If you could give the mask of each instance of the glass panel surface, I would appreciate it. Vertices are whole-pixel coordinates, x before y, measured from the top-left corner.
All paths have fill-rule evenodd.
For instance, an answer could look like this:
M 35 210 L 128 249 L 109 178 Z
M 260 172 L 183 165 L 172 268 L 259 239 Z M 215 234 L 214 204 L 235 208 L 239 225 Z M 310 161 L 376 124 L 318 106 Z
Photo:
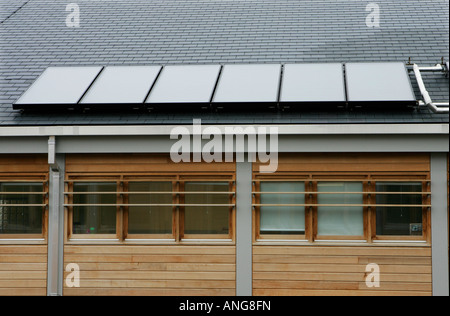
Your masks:
M 422 235 L 422 207 L 376 207 L 376 231 L 377 235 L 406 236 Z M 422 194 L 400 194 L 401 193 L 407 193 L 422 192 L 422 183 L 376 183 L 376 192 L 398 192 L 399 194 L 377 194 L 376 199 L 376 203 L 382 205 L 422 205 Z
M 206 103 L 210 102 L 220 69 L 220 65 L 206 65 L 184 66 L 167 66 L 163 68 L 162 72 L 154 86 L 146 102 L 149 103 Z
M 411 83 L 407 73 L 406 66 L 402 63 L 346 63 L 346 71 L 348 99 L 350 101 L 416 101 L 413 91 Z
M 15 104 L 76 104 L 80 99 L 98 74 L 102 68 L 100 67 L 51 67 L 46 69 L 36 81 L 32 85 L 20 98 Z
M 128 234 L 172 234 L 172 206 L 129 206 L 128 225 Z M 172 182 L 129 182 L 128 187 L 128 192 L 172 192 Z M 129 194 L 129 204 L 172 204 L 172 194 L 164 194 Z
M 160 66 L 111 66 L 104 69 L 81 101 L 84 104 L 101 104 L 110 103 L 114 104 L 121 103 L 143 103 L 161 68 Z
M 73 234 L 116 234 L 116 216 L 117 210 L 116 206 L 77 206 L 73 207 Z M 73 191 L 82 193 L 93 192 L 112 192 L 112 194 L 74 194 L 73 199 L 74 204 L 117 204 L 117 197 L 116 195 L 117 187 L 116 183 L 93 183 L 74 183 Z
M 343 69 L 342 64 L 329 63 L 331 64 L 288 64 L 284 66 L 284 70 L 280 100 L 282 102 L 346 102 Z
M 230 206 L 199 206 L 189 206 L 185 207 L 185 226 L 184 230 L 185 234 L 229 234 L 229 226 Z M 230 204 L 229 195 L 227 194 L 209 194 L 204 192 L 229 192 L 229 182 L 187 182 L 185 185 L 185 192 L 202 192 L 198 194 L 186 194 L 185 199 L 185 204 Z
M 217 86 L 213 102 L 278 102 L 278 97 L 279 82 L 281 70 L 281 65 L 224 65 L 221 76 Z
M 33 192 L 43 192 L 43 183 L 0 183 L 0 234 L 41 234 L 43 227 L 43 206 L 33 206 L 29 207 L 25 206 L 3 206 L 1 205 L 22 204 L 43 204 L 44 202 L 42 194 L 26 194 Z
M 261 206 L 260 217 L 260 234 L 305 234 L 305 206 Z M 261 204 L 305 204 L 305 194 L 283 194 L 261 194 Z M 304 182 L 267 182 L 261 184 L 260 192 L 305 192 L 305 186 Z
M 318 182 L 318 193 L 328 192 L 331 194 L 318 194 L 318 204 L 333 205 L 336 206 L 318 206 L 318 234 L 324 236 L 364 236 L 363 213 L 363 206 L 352 206 L 352 204 L 363 204 L 363 194 L 345 194 L 345 192 L 363 192 L 363 184 L 360 182 Z

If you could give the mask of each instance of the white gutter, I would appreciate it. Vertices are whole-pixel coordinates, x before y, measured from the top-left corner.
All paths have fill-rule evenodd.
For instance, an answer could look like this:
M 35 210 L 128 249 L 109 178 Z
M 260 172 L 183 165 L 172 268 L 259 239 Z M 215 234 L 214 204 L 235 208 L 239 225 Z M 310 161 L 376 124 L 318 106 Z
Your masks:
M 431 72 L 438 71 L 442 72 L 444 70 L 442 65 L 439 64 L 433 67 L 420 67 L 414 63 L 413 68 L 419 88 L 423 98 L 423 101 L 419 101 L 419 105 L 426 105 L 433 113 L 440 114 L 449 114 L 449 103 L 434 103 L 431 98 L 426 88 L 421 75 L 421 71 L 427 71 Z
M 203 130 L 209 127 L 214 127 L 224 135 L 231 134 L 253 134 L 258 131 L 258 128 L 265 128 L 269 133 L 271 128 L 277 128 L 277 135 L 383 135 L 408 134 L 412 135 L 425 134 L 449 134 L 449 124 L 348 124 L 342 125 L 338 124 L 322 125 L 206 125 L 201 125 L 201 129 Z M 0 137 L 23 137 L 78 136 L 164 136 L 171 135 L 175 128 L 185 128 L 193 134 L 193 125 L 126 125 L 96 126 L 0 126 Z M 51 139 L 50 146 L 54 145 Z

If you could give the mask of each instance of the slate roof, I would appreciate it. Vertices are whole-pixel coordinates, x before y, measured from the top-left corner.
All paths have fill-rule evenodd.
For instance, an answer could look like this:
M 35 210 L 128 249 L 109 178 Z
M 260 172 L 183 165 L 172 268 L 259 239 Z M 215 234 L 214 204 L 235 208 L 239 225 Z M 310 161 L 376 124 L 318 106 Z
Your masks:
M 12 110 L 12 104 L 30 85 L 44 69 L 50 66 L 210 64 L 267 63 L 367 62 L 388 61 L 413 62 L 423 66 L 432 66 L 444 59 L 449 61 L 449 0 L 376 0 L 372 1 L 355 0 L 88 0 L 3 0 L 0 4 L 0 125 L 173 124 L 192 124 L 192 118 L 201 118 L 204 124 L 257 124 L 404 123 L 448 123 L 448 115 L 435 115 L 424 109 L 413 112 L 355 112 L 335 111 L 262 113 L 168 113 L 118 112 L 84 113 L 24 112 Z M 449 79 L 440 74 L 424 74 L 424 80 L 434 102 L 449 102 Z M 380 6 L 380 28 L 368 28 L 365 22 L 367 15 L 366 6 L 370 1 Z M 80 28 L 70 28 L 65 25 L 68 3 L 77 3 L 80 8 Z M 418 100 L 421 98 L 414 80 L 412 80 Z

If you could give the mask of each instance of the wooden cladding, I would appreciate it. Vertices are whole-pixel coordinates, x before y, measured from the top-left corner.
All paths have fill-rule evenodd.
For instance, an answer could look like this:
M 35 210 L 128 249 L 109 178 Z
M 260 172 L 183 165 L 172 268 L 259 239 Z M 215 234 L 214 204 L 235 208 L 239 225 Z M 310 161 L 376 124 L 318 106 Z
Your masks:
M 5 173 L 15 174 L 20 173 L 48 173 L 49 169 L 47 158 L 47 155 L 25 155 L 0 154 L 0 174 Z
M 111 154 L 107 155 L 103 154 L 93 154 L 89 155 L 75 154 L 66 155 L 66 172 L 70 173 L 74 172 L 91 173 L 113 173 L 117 172 L 122 173 L 139 173 L 150 172 L 154 173 L 181 172 L 191 172 L 195 173 L 202 172 L 235 172 L 235 163 L 205 163 L 199 162 L 181 163 L 174 163 L 168 154 Z
M 43 296 L 47 294 L 47 245 L 0 245 L 0 296 L 30 296 L 34 295 Z
M 253 246 L 253 295 L 258 296 L 397 296 L 432 296 L 431 248 L 425 247 L 389 247 L 331 246 Z M 366 270 L 366 265 L 376 263 L 380 269 L 380 287 L 373 287 L 369 288 L 366 284 L 366 277 L 370 274 Z
M 63 295 L 117 295 L 124 296 L 128 295 L 173 296 L 234 296 L 236 291 L 236 265 L 235 246 L 129 246 L 81 246 L 65 245 L 64 264 L 75 263 L 80 267 L 80 288 L 69 288 L 65 286 L 63 290 Z
M 387 154 L 383 153 L 335 153 L 331 154 L 321 153 L 308 153 L 302 154 L 286 153 L 280 153 L 279 157 L 277 173 L 290 172 L 430 172 L 430 155 L 425 153 L 391 153 Z M 260 167 L 260 163 L 253 163 L 253 171 L 258 172 Z

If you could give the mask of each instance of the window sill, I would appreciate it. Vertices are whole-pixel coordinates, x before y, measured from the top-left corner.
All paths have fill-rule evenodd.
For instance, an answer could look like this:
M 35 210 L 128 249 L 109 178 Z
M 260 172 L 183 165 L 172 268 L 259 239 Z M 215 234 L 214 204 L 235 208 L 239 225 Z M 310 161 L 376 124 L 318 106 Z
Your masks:
M 47 243 L 46 239 L 42 238 L 0 238 L 0 245 L 46 245 Z
M 231 239 L 184 239 L 178 242 L 173 239 L 126 239 L 123 241 L 119 241 L 119 239 L 71 239 L 66 242 L 66 245 L 99 245 L 97 244 L 106 245 L 170 245 L 174 246 L 177 245 L 235 245 L 235 242 Z
M 431 245 L 425 241 L 418 241 L 392 240 L 374 241 L 370 243 L 364 240 L 319 240 L 312 242 L 305 240 L 264 240 L 266 239 L 253 242 L 253 246 L 306 246 L 310 247 L 319 246 L 341 246 L 349 247 L 353 246 L 358 247 L 431 247 Z

